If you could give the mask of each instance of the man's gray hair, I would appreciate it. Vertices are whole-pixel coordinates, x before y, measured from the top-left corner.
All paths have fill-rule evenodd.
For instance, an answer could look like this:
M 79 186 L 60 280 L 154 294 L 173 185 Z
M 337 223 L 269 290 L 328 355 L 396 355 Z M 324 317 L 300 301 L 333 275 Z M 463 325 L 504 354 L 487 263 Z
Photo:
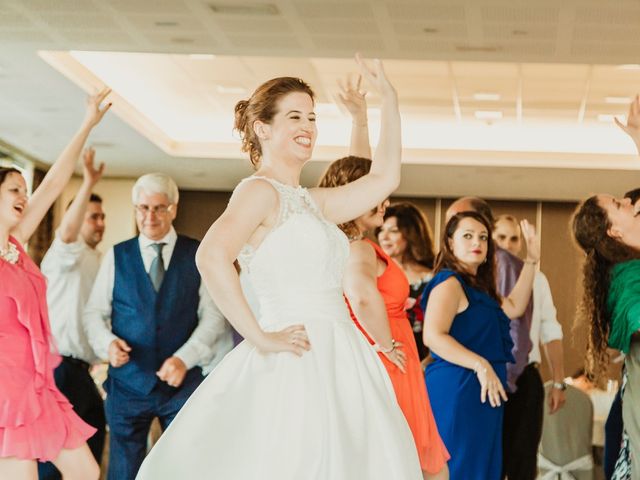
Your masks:
M 165 194 L 168 198 L 170 204 L 177 204 L 179 200 L 179 193 L 178 188 L 175 182 L 170 176 L 163 173 L 149 173 L 138 178 L 132 189 L 132 203 L 137 206 L 140 193 L 142 191 L 148 194 L 155 194 L 153 193 Z

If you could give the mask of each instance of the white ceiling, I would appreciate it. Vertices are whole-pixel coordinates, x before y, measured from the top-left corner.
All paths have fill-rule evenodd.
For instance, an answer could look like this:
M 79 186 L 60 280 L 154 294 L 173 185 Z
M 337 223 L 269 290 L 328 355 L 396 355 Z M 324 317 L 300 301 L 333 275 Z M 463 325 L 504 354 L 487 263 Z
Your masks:
M 461 135 L 458 145 L 429 145 L 407 150 L 406 176 L 399 193 L 452 196 L 475 192 L 490 197 L 570 199 L 604 187 L 627 187 L 636 168 L 632 145 L 622 134 L 597 121 L 598 114 L 623 114 L 626 106 L 607 103 L 606 97 L 629 97 L 640 90 L 640 71 L 617 68 L 640 61 L 640 3 L 636 0 L 495 1 L 486 0 L 408 1 L 342 1 L 139 0 L 0 0 L 0 138 L 50 164 L 73 132 L 82 114 L 83 91 L 36 55 L 39 50 L 66 51 L 71 50 L 170 53 L 174 62 L 191 75 L 200 92 L 215 85 L 241 86 L 249 91 L 260 82 L 275 75 L 296 74 L 308 79 L 318 91 L 320 102 L 330 102 L 334 79 L 348 69 L 353 51 L 387 59 L 388 70 L 399 90 L 404 115 L 435 119 L 454 126 L 477 123 L 474 129 L 489 128 L 473 118 L 476 110 L 500 110 L 504 117 L 486 131 L 485 140 L 516 139 L 518 143 L 513 149 L 475 145 L 469 136 Z M 154 169 L 170 172 L 182 187 L 227 190 L 249 171 L 248 162 L 239 160 L 239 149 L 220 148 L 199 157 L 172 157 L 120 118 L 127 118 L 116 110 L 91 138 L 113 176 L 135 176 Z M 564 139 L 587 131 L 583 148 L 563 150 L 555 146 L 549 133 L 555 131 Z M 238 98 L 212 90 L 207 103 L 224 110 Z M 216 54 L 217 65 L 184 60 L 194 53 Z M 151 89 L 169 78 L 160 70 L 148 78 L 138 77 Z M 539 134 L 519 139 L 517 125 L 537 125 Z M 473 99 L 474 93 L 498 93 L 501 100 L 485 102 Z M 322 160 L 345 153 L 335 146 L 318 151 Z M 308 166 L 303 180 L 312 184 L 322 165 Z M 171 100 L 179 102 L 184 91 Z

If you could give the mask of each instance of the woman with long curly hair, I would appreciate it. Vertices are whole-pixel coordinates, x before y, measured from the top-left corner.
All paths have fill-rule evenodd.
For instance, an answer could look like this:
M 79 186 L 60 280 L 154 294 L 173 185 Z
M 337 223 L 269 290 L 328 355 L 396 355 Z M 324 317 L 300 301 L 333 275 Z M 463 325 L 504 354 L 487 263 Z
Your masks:
M 572 226 L 574 238 L 586 257 L 583 268 L 583 297 L 580 304 L 580 317 L 589 327 L 586 361 L 586 372 L 592 379 L 597 380 L 603 376 L 608 363 L 607 346 L 626 352 L 622 386 L 619 394 L 622 398 L 623 440 L 611 479 L 615 480 L 626 479 L 639 480 L 640 475 L 640 412 L 637 407 L 640 403 L 640 277 L 640 221 L 636 191 L 629 191 L 622 200 L 604 193 L 592 196 L 580 204 L 573 217 Z M 626 124 L 616 119 L 616 123 L 633 141 L 640 155 L 640 96 L 636 95 L 629 107 Z
M 630 478 L 634 480 L 640 479 L 640 462 L 640 373 L 640 220 L 629 198 L 619 199 L 607 194 L 599 194 L 589 198 L 579 205 L 572 220 L 572 227 L 574 239 L 585 254 L 583 269 L 583 295 L 580 306 L 581 319 L 587 323 L 589 329 L 587 346 L 586 367 L 587 374 L 596 381 L 604 376 L 608 360 L 607 348 L 611 347 L 623 351 L 626 355 L 622 391 L 622 405 L 624 429 L 623 444 L 612 478 L 617 479 Z
M 425 309 L 424 340 L 435 360 L 427 366 L 425 377 L 430 399 L 438 429 L 451 456 L 449 463 L 450 479 L 455 480 L 499 480 L 502 470 L 502 439 L 507 363 L 514 361 L 511 351 L 513 344 L 509 331 L 509 318 L 517 318 L 525 311 L 531 295 L 536 265 L 539 260 L 539 242 L 532 227 L 525 220 L 521 225 L 527 248 L 527 259 L 516 284 L 508 297 L 500 298 L 496 291 L 495 272 L 495 246 L 491 238 L 492 226 L 484 216 L 476 212 L 468 211 L 455 214 L 447 223 L 436 263 L 434 277 L 425 289 L 422 302 Z

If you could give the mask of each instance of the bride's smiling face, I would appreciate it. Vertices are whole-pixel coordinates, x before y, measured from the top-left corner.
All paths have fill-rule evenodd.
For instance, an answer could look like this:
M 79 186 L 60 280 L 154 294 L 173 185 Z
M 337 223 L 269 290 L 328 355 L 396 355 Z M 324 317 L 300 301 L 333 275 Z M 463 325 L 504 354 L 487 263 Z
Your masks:
M 281 98 L 277 105 L 277 112 L 269 124 L 257 121 L 254 126 L 262 145 L 264 151 L 270 151 L 279 156 L 283 156 L 305 162 L 311 158 L 317 135 L 316 118 L 314 111 L 314 102 L 308 94 L 303 92 L 292 92 Z

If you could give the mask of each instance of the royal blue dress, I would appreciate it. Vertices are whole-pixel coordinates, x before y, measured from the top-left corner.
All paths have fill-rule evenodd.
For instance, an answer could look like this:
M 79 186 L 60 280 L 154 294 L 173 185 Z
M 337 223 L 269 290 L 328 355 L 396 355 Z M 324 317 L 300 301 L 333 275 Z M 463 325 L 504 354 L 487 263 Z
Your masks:
M 451 456 L 448 463 L 451 480 L 497 480 L 501 478 L 502 462 L 502 429 L 504 406 L 492 407 L 488 400 L 483 404 L 480 400 L 480 384 L 473 371 L 446 361 L 432 351 L 434 362 L 426 366 L 425 379 L 433 412 L 440 435 Z M 422 306 L 425 310 L 431 292 L 435 287 L 453 276 L 460 282 L 469 302 L 468 308 L 454 317 L 449 334 L 463 346 L 488 360 L 506 389 L 506 363 L 514 361 L 511 351 L 513 345 L 509 332 L 509 320 L 495 300 L 485 293 L 466 284 L 460 275 L 450 270 L 442 270 L 426 285 L 422 299 Z

